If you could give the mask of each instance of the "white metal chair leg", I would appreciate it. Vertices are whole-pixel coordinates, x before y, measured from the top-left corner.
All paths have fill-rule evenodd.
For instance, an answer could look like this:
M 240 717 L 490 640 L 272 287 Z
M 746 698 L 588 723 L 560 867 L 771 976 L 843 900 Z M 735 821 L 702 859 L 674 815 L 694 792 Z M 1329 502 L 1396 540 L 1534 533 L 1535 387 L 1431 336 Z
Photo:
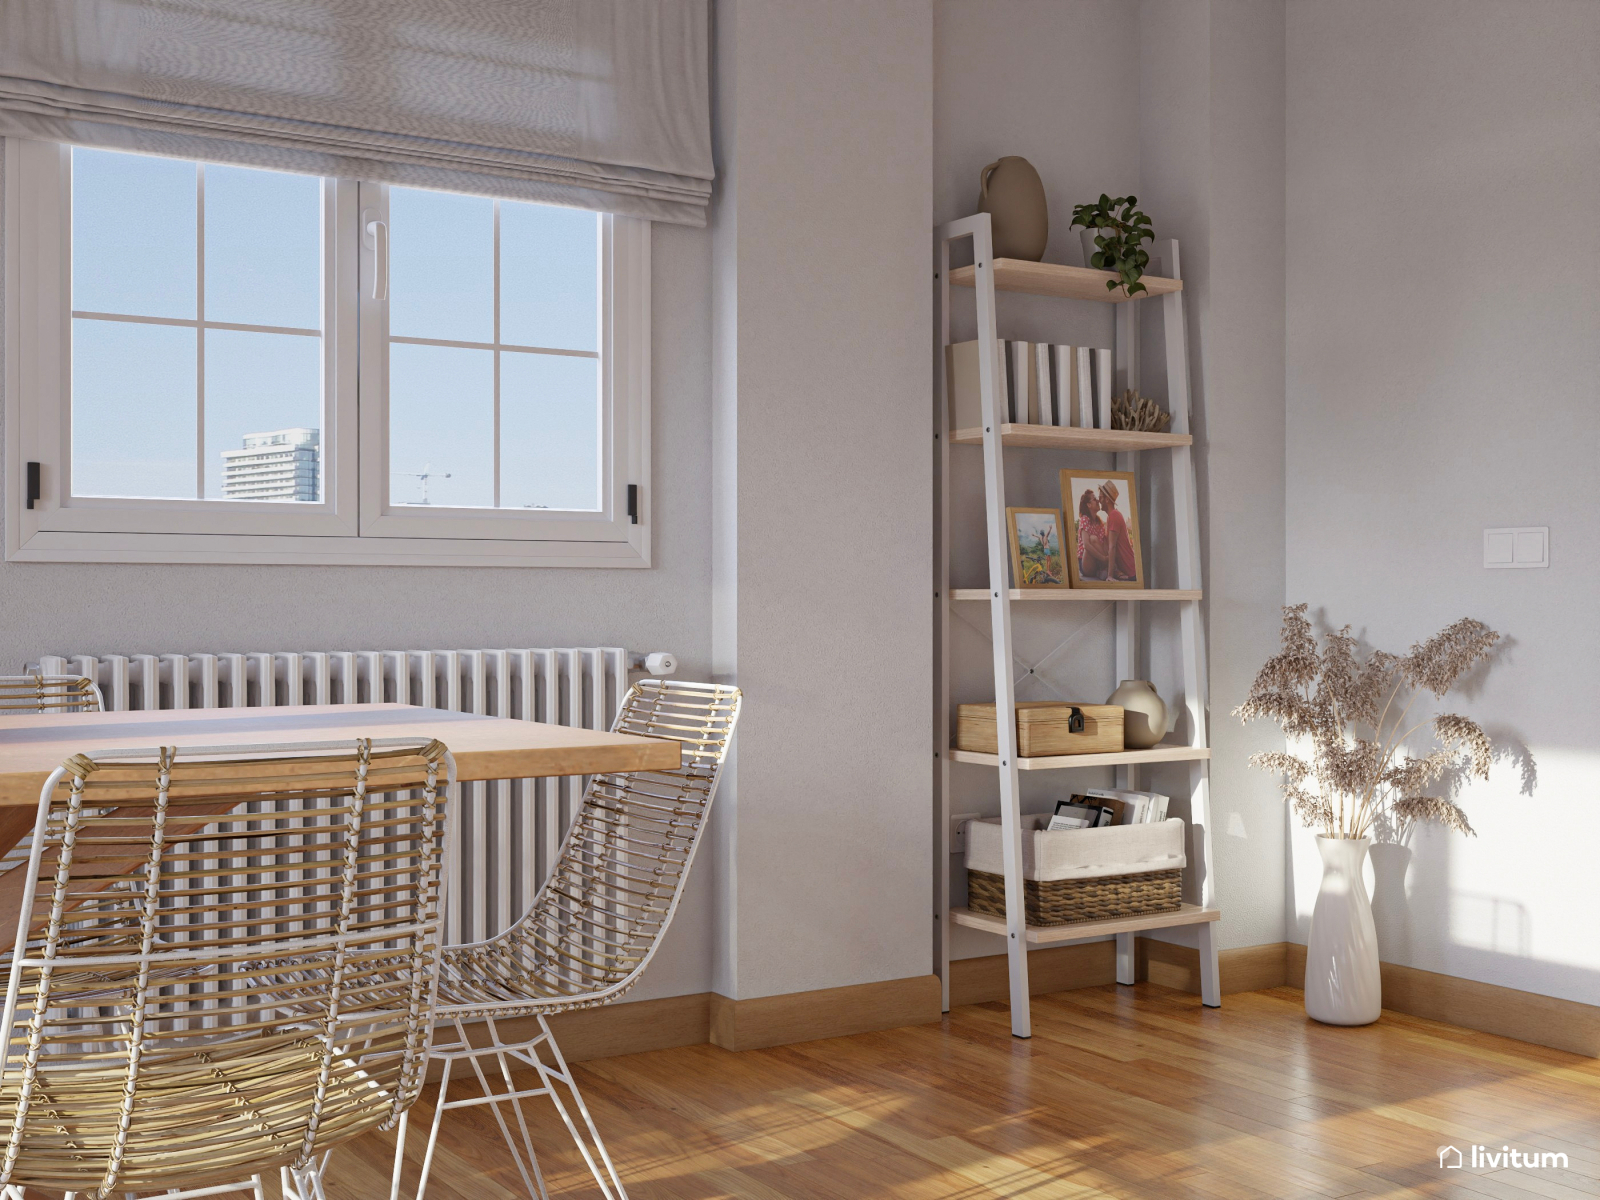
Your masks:
M 521 1101 L 511 1077 L 503 1052 L 497 1052 L 495 1056 L 499 1062 L 505 1086 L 505 1101 L 512 1109 L 523 1137 L 523 1148 L 532 1167 L 532 1178 L 502 1113 L 500 1101 L 490 1101 L 489 1106 L 529 1194 L 541 1200 L 548 1200 L 531 1137 L 522 1109 Z M 482 1094 L 486 1097 L 496 1095 L 481 1065 L 477 1056 L 468 1060 L 476 1076 Z M 495 1032 L 491 1021 L 491 1036 Z
M 392 1176 L 390 1200 L 399 1200 L 401 1178 L 404 1160 L 404 1153 L 407 1137 L 409 1110 L 402 1112 L 397 1126 L 395 1155 Z
M 425 1150 L 423 1162 L 414 1200 L 423 1200 L 431 1171 L 431 1166 L 445 1109 L 445 1102 L 454 1061 L 446 1059 L 444 1064 L 436 1102 L 434 1116 Z M 398 1180 L 399 1164 L 397 1160 L 396 1171 L 396 1179 Z
M 552 1071 L 543 1061 L 537 1047 L 533 1048 L 532 1057 L 544 1085 L 607 1200 L 614 1200 L 611 1187 L 615 1187 L 615 1200 L 628 1200 L 627 1194 L 603 1141 L 592 1119 L 574 1078 L 544 1017 L 540 1015 L 538 1019 L 544 1042 L 548 1045 L 556 1061 L 556 1070 Z M 563 1103 L 553 1081 L 558 1079 L 565 1084 L 609 1178 L 610 1187 Z
M 501 1117 L 498 1104 L 491 1105 L 504 1139 L 530 1192 L 535 1192 L 540 1200 L 549 1200 L 521 1098 L 517 1094 L 519 1090 L 513 1080 L 506 1054 L 501 1052 L 495 1055 L 500 1068 L 509 1104 L 514 1114 L 532 1172 L 531 1181 L 514 1144 L 509 1128 Z M 472 1062 L 485 1093 L 489 1094 L 489 1085 L 475 1057 Z M 496 1043 L 499 1043 L 498 1034 L 491 1020 L 489 1026 Z
M 331 1152 L 327 1152 L 302 1170 L 285 1166 L 280 1169 L 284 1200 L 326 1200 L 323 1185 L 323 1177 Z

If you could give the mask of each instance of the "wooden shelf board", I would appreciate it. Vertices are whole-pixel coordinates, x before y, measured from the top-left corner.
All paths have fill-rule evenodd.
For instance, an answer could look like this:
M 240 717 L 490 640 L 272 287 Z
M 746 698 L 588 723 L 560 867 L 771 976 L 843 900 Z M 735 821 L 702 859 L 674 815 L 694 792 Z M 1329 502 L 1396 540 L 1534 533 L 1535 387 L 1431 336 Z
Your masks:
M 1193 440 L 1190 434 L 1157 433 L 1006 423 L 1000 426 L 1002 445 L 1016 447 L 1113 452 L 1128 452 L 1191 445 Z M 982 445 L 983 433 L 981 426 L 955 430 L 951 435 L 951 444 Z
M 1185 903 L 1178 911 L 1165 913 L 1054 926 L 1027 926 L 1026 940 L 1031 944 L 1051 944 L 1101 937 L 1112 934 L 1134 932 L 1210 922 L 1220 919 L 1220 910 Z M 975 913 L 965 907 L 951 907 L 950 920 L 955 924 L 1004 936 L 1007 932 L 1005 918 Z
M 1018 757 L 1019 770 L 1041 770 L 1205 760 L 1211 757 L 1210 748 L 1163 744 L 1150 749 L 1054 756 Z M 999 755 L 953 749 L 948 752 L 951 761 L 990 766 L 999 766 Z
M 995 286 L 997 290 L 1048 296 L 1117 303 L 1131 299 L 1120 290 L 1108 291 L 1105 283 L 1118 277 L 1111 272 L 1089 268 L 1002 258 L 996 258 L 993 264 Z M 1130 298 L 1135 299 L 1172 293 L 1182 289 L 1182 280 L 1146 275 L 1141 280 L 1147 291 Z M 956 286 L 975 287 L 976 269 L 972 265 L 950 271 L 950 282 Z
M 1051 588 L 1010 589 L 1010 598 L 1013 602 L 1054 601 L 1196 601 L 1202 599 L 1203 591 L 1196 589 L 1129 589 Z M 953 599 L 985 601 L 992 597 L 988 588 L 954 588 L 950 594 Z

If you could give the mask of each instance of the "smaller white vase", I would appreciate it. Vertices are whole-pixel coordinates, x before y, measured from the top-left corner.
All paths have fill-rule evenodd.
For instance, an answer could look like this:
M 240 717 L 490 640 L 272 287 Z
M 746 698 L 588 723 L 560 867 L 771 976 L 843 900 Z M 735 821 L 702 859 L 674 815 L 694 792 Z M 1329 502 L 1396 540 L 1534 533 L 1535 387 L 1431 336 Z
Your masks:
M 1078 229 L 1083 255 L 1083 264 L 1090 267 L 1092 256 L 1100 250 L 1095 244 L 1095 238 L 1103 234 L 1109 235 L 1112 231 L 1098 228 Z
M 1371 840 L 1318 837 L 1317 841 L 1325 869 L 1313 913 L 1307 949 L 1304 998 L 1307 1015 L 1320 1022 L 1339 1025 L 1365 1025 L 1377 1020 L 1381 1011 L 1381 981 L 1376 930 L 1363 875 L 1363 867 Z
M 1107 704 L 1123 707 L 1124 747 L 1130 749 L 1146 749 L 1156 746 L 1170 730 L 1168 707 L 1148 680 L 1123 680 L 1108 699 Z

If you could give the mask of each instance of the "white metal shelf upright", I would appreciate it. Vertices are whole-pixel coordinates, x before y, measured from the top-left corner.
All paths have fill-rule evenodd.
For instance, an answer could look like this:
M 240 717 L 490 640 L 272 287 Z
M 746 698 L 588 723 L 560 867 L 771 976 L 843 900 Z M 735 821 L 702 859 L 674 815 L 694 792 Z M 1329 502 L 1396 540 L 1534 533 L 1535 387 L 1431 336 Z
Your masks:
M 940 490 L 937 556 L 938 670 L 934 724 L 938 764 L 935 815 L 935 957 L 949 1009 L 951 924 L 957 923 L 1006 938 L 1013 1035 L 1030 1037 L 1028 947 L 1115 935 L 1118 982 L 1134 983 L 1137 932 L 1188 925 L 1197 926 L 1203 1004 L 1221 1004 L 1213 923 L 1218 919 L 1212 874 L 1205 649 L 1200 614 L 1200 552 L 1197 495 L 1189 427 L 1189 375 L 1177 242 L 1159 243 L 1147 281 L 1162 309 L 1172 436 L 1150 435 L 1145 449 L 1167 453 L 1172 476 L 1177 587 L 1161 591 L 1096 593 L 1116 607 L 1115 664 L 1117 679 L 1137 678 L 1139 661 L 1135 600 L 1177 603 L 1187 741 L 1162 747 L 1161 760 L 1187 763 L 1190 785 L 1187 901 L 1177 913 L 1064 926 L 1032 927 L 1026 925 L 1022 875 L 1022 822 L 1016 737 L 1009 546 L 1006 519 L 1005 446 L 1037 448 L 1052 441 L 1116 452 L 1117 470 L 1133 470 L 1136 454 L 1127 435 L 1106 436 L 1097 448 L 1093 433 L 1057 435 L 1009 426 L 995 385 L 998 359 L 996 288 L 1075 299 L 1125 300 L 1104 290 L 1105 272 L 994 259 L 989 215 L 980 214 L 945 224 L 936 233 L 939 298 L 939 391 L 935 429 Z M 963 754 L 959 760 L 994 766 L 999 778 L 1006 919 L 972 913 L 950 904 L 950 794 L 952 762 L 950 671 L 951 604 L 965 598 L 952 594 L 950 516 L 952 430 L 944 349 L 951 343 L 951 285 L 971 283 L 976 298 L 986 535 L 998 746 L 995 756 Z M 1138 389 L 1138 305 L 1123 301 L 1116 308 L 1116 387 Z M 1157 760 L 1147 751 L 1096 755 L 1078 761 L 1030 759 L 1028 769 L 1063 769 L 1115 765 L 1118 786 L 1135 787 L 1140 763 Z M 951 275 L 950 246 L 960 239 L 971 239 L 974 264 Z M 1031 604 L 1034 613 L 1075 611 L 1076 605 Z M 975 442 L 975 431 L 962 431 L 961 442 Z

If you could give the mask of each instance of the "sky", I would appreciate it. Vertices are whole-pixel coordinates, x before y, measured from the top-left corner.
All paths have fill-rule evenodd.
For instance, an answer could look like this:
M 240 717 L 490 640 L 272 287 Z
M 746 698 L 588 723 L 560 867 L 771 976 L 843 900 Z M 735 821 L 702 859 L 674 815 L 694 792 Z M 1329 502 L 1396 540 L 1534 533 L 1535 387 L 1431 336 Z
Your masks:
M 73 310 L 190 321 L 198 316 L 203 251 L 204 316 L 210 321 L 275 327 L 272 331 L 204 330 L 181 326 L 81 318 L 73 320 L 73 465 L 75 494 L 186 498 L 223 496 L 222 451 L 239 448 L 246 433 L 323 425 L 321 182 L 313 177 L 211 164 L 204 167 L 204 231 L 199 231 L 196 163 L 76 147 L 73 152 Z M 426 499 L 433 505 L 493 505 L 495 349 L 398 343 L 390 344 L 391 500 L 406 505 Z M 391 336 L 491 343 L 495 334 L 495 202 L 485 198 L 393 188 L 390 192 Z M 501 507 L 599 508 L 599 378 L 596 358 L 499 351 Z M 500 344 L 594 352 L 598 347 L 598 216 L 587 212 L 500 201 Z M 197 391 L 202 371 L 205 385 L 205 448 L 198 448 Z

